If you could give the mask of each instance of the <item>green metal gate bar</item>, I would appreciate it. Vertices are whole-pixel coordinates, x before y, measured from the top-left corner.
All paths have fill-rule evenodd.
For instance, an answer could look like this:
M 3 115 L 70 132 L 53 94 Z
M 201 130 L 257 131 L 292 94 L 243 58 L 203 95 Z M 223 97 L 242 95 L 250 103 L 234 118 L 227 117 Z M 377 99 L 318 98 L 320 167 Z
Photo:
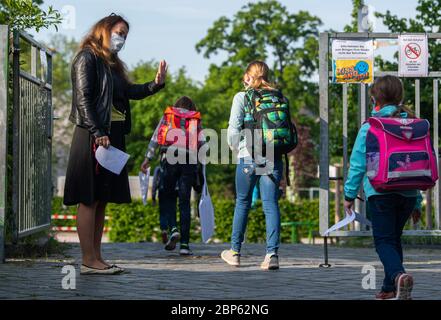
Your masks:
M 52 106 L 52 52 L 40 44 L 27 34 L 23 32 L 13 32 L 13 39 L 13 160 L 13 191 L 12 204 L 14 216 L 14 232 L 15 240 L 48 228 L 50 224 L 51 203 L 53 187 L 51 177 L 51 151 L 53 111 Z

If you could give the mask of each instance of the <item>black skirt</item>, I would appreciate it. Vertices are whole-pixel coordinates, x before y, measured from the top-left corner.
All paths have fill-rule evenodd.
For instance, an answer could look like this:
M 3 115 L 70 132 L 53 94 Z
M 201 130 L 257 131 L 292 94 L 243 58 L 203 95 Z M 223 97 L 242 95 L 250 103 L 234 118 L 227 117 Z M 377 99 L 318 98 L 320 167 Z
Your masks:
M 76 126 L 74 133 L 71 147 L 66 175 L 64 193 L 64 204 L 68 206 L 80 204 L 91 205 L 97 201 L 111 203 L 130 203 L 131 199 L 127 169 L 125 166 L 119 176 L 109 171 L 98 164 L 95 158 L 94 149 L 94 138 L 87 129 Z M 109 137 L 111 145 L 121 150 L 126 151 L 124 128 L 124 122 L 111 122 L 111 132 Z

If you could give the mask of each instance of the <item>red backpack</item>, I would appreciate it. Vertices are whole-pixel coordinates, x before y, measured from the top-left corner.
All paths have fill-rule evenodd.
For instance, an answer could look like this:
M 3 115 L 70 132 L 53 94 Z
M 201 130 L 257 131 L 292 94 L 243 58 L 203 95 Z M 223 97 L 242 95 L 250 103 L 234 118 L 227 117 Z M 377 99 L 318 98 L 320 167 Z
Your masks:
M 198 145 L 198 141 L 201 125 L 200 126 L 201 118 L 200 112 L 181 109 L 173 107 L 167 107 L 164 113 L 164 120 L 161 125 L 158 132 L 158 145 L 167 147 L 172 145 L 178 148 L 182 148 L 193 151 L 197 151 Z

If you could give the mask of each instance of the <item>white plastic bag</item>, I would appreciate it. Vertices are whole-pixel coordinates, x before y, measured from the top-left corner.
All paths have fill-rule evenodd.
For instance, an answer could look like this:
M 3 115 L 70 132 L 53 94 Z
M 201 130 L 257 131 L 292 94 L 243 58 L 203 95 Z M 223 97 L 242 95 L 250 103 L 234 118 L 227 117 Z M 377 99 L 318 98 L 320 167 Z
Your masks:
M 147 170 L 146 174 L 142 173 L 144 172 L 139 172 L 140 190 L 141 190 L 142 200 L 144 205 L 147 205 L 147 200 L 149 183 L 150 171 L 150 166 Z
M 203 169 L 204 184 L 202 192 L 201 199 L 199 203 L 199 208 L 200 220 L 202 232 L 202 239 L 205 243 L 213 236 L 214 232 L 214 210 L 210 195 L 208 189 L 206 175 L 205 165 L 204 164 Z

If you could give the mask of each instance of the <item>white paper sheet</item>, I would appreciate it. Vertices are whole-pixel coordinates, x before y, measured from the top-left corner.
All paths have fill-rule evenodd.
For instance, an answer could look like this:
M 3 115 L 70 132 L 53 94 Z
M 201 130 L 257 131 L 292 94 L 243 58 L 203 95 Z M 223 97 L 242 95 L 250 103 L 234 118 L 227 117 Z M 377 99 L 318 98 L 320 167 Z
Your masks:
M 142 173 L 144 172 L 139 172 L 139 176 L 140 186 L 143 204 L 146 205 L 147 205 L 148 190 L 149 184 L 150 170 L 150 166 L 147 170 L 146 174 Z
M 100 145 L 96 151 L 95 156 L 99 164 L 106 169 L 118 175 L 119 175 L 130 157 L 130 155 L 112 146 L 107 149 L 101 146 Z
M 357 221 L 362 224 L 366 225 L 370 227 L 372 227 L 372 225 L 371 221 L 366 218 L 362 215 L 358 213 L 353 211 L 355 214 L 355 221 Z
M 346 217 L 331 227 L 322 234 L 322 236 L 327 236 L 332 232 L 342 228 L 351 223 L 354 221 L 357 221 L 363 224 L 367 225 L 371 227 L 372 225 L 370 221 L 368 219 L 352 210 L 351 211 L 349 215 L 346 211 Z
M 199 205 L 199 209 L 202 237 L 203 242 L 207 242 L 214 234 L 214 210 L 210 195 L 208 189 L 205 168 L 205 164 L 203 167 L 204 185 L 201 198 Z

